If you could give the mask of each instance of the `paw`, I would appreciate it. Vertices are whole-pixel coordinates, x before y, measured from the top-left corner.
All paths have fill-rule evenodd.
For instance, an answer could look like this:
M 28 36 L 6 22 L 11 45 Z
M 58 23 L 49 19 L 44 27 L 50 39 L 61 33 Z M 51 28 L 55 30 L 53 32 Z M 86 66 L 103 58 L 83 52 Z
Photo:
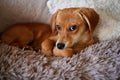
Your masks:
M 61 50 L 56 47 L 53 49 L 53 55 L 58 56 L 66 57 L 70 57 L 74 54 L 74 50 L 71 48 L 66 48 L 62 50 Z
M 22 47 L 19 47 L 25 50 L 32 50 L 34 49 L 30 46 L 26 46 Z
M 55 42 L 53 40 L 47 39 L 46 40 L 42 42 L 41 47 L 41 53 L 47 56 L 49 56 L 53 55 L 53 48 L 55 44 Z
M 41 53 L 47 56 L 52 56 L 53 54 L 52 50 L 45 49 L 41 49 Z

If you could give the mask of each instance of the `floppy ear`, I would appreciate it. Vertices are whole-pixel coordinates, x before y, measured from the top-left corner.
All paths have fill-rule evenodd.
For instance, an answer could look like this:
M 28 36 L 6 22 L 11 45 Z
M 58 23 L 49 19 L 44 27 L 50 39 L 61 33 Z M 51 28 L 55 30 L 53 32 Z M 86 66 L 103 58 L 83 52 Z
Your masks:
M 52 16 L 51 21 L 51 26 L 52 32 L 55 32 L 56 31 L 55 28 L 57 15 L 59 11 L 60 10 L 56 11 Z
M 88 25 L 90 32 L 93 32 L 98 23 L 99 19 L 99 15 L 91 8 L 80 8 L 79 11 L 79 15 L 84 21 L 85 19 L 85 21 Z

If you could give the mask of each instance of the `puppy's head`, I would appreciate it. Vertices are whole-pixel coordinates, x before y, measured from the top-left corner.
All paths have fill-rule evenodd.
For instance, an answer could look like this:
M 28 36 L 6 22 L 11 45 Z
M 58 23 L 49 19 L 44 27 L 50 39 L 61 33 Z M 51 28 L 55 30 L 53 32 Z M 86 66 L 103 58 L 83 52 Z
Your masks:
M 52 17 L 51 23 L 52 31 L 54 32 L 58 32 L 58 39 L 56 43 L 57 48 L 59 49 L 63 49 L 68 47 L 72 47 L 78 44 L 81 45 L 79 44 L 83 45 L 83 46 L 88 44 L 92 39 L 93 41 L 93 37 L 92 34 L 94 30 L 96 25 L 97 25 L 99 18 L 98 14 L 92 9 L 90 8 L 64 8 L 66 9 L 58 10 Z

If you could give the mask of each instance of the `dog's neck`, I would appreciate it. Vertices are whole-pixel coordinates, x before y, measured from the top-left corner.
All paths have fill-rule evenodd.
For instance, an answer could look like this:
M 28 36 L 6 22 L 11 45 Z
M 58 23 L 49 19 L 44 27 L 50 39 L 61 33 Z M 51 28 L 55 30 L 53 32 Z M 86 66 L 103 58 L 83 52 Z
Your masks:
M 80 52 L 82 50 L 86 47 L 86 45 L 80 44 L 76 44 L 72 47 L 75 52 L 76 53 Z
M 77 43 L 73 45 L 75 46 L 72 46 L 73 50 L 77 53 L 89 46 L 93 44 L 94 44 L 94 39 L 92 39 L 86 43 Z

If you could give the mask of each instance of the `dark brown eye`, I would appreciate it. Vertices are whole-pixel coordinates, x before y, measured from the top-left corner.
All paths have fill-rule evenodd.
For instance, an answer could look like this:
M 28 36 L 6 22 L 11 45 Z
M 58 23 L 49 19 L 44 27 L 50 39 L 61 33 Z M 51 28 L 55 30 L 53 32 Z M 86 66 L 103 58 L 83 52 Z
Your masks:
M 69 31 L 72 31 L 76 30 L 77 26 L 76 25 L 72 25 L 69 29 Z
M 61 30 L 61 27 L 58 25 L 54 26 L 56 27 L 56 30 Z

